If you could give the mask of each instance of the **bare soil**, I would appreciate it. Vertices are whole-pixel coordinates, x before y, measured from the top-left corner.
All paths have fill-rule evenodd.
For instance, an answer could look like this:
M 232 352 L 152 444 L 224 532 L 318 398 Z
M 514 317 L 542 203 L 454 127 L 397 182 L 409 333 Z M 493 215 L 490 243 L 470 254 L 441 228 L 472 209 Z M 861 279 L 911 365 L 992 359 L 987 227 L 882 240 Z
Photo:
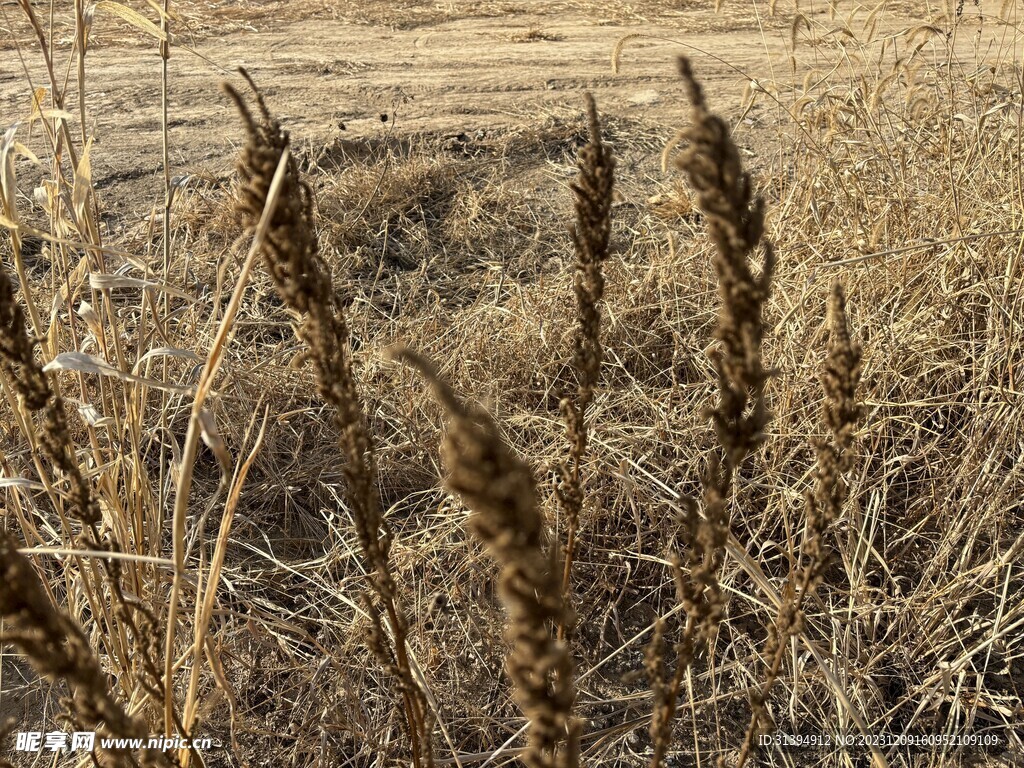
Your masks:
M 352 19 L 336 19 L 315 4 L 306 18 L 290 3 L 287 17 L 279 19 L 263 4 L 235 4 L 225 23 L 230 34 L 219 34 L 193 4 L 183 11 L 189 31 L 169 62 L 171 173 L 225 173 L 234 158 L 240 133 L 233 109 L 219 87 L 241 65 L 249 70 L 299 146 L 318 148 L 333 142 L 394 134 L 478 137 L 490 132 L 581 113 L 583 91 L 593 92 L 604 114 L 626 116 L 663 126 L 666 140 L 686 117 L 673 58 L 681 52 L 691 53 L 716 105 L 736 110 L 748 78 L 768 71 L 769 55 L 781 52 L 781 34 L 763 35 L 748 17 L 743 24 L 732 14 L 717 16 L 703 9 L 668 12 L 652 3 L 652 22 L 637 13 L 606 11 L 605 18 L 578 4 L 515 3 L 515 11 L 448 19 L 445 14 L 416 14 L 414 9 L 371 4 Z M 93 178 L 109 209 L 140 214 L 162 200 L 160 69 L 157 41 L 98 11 L 87 58 L 86 113 L 95 121 L 86 127 L 96 144 Z M 16 34 L 6 35 L 0 77 L 0 110 L 6 123 L 29 118 L 31 99 L 22 62 L 35 89 L 49 84 L 30 30 L 17 23 L 13 9 L 4 24 Z M 612 73 L 611 57 L 617 42 L 628 34 L 645 35 L 624 44 L 619 74 Z M 71 52 L 71 39 L 64 39 L 54 58 L 62 63 Z M 78 113 L 73 68 L 67 106 Z M 780 27 L 783 19 L 765 19 L 766 27 Z M 22 45 L 20 61 L 12 42 Z

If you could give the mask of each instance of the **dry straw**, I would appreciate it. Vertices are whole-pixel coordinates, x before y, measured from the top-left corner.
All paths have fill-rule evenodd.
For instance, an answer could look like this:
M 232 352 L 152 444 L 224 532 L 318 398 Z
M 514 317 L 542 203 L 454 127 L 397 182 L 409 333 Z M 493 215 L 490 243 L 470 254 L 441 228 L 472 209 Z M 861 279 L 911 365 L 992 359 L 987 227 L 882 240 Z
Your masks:
M 83 474 L 74 454 L 74 443 L 69 433 L 64 401 L 35 357 L 36 340 L 28 338 L 25 327 L 25 316 L 6 271 L 0 269 L 0 370 L 19 396 L 21 405 L 30 413 L 38 414 L 36 437 L 42 454 L 65 475 L 68 485 L 69 513 L 82 525 L 79 537 L 89 551 L 118 553 L 117 542 L 106 540 L 100 535 L 101 512 L 95 492 Z M 141 673 L 137 680 L 155 702 L 163 699 L 161 677 L 157 664 L 159 635 L 158 624 L 152 611 L 138 599 L 127 599 L 122 589 L 120 560 L 113 558 L 102 558 L 102 575 L 93 565 L 92 572 L 99 583 L 103 576 L 116 616 L 127 626 L 134 642 Z
M 346 497 L 353 517 L 364 562 L 376 600 L 363 596 L 373 625 L 368 646 L 392 675 L 402 696 L 414 765 L 432 764 L 430 744 L 432 717 L 424 694 L 415 681 L 407 648 L 408 620 L 399 603 L 389 555 L 390 535 L 383 520 L 373 450 L 352 364 L 349 327 L 332 284 L 330 271 L 318 252 L 318 244 L 313 225 L 313 201 L 310 187 L 300 176 L 294 159 L 289 156 L 277 204 L 264 237 L 262 255 L 280 296 L 289 307 L 303 316 L 295 332 L 308 349 L 306 357 L 313 365 L 319 393 L 334 409 L 334 420 L 345 461 L 343 469 Z M 245 227 L 255 229 L 265 208 L 270 184 L 289 140 L 245 70 L 240 71 L 254 92 L 258 113 L 254 116 L 241 95 L 230 85 L 223 86 L 240 111 L 248 136 L 237 166 L 241 184 L 237 211 Z M 381 610 L 386 617 L 391 641 L 383 630 Z
M 664 626 L 656 628 L 655 642 L 648 654 L 647 668 L 655 698 L 651 729 L 654 746 L 651 768 L 662 765 L 668 746 L 682 680 L 699 646 L 711 642 L 724 615 L 725 600 L 718 578 L 730 530 L 729 502 L 735 471 L 748 455 L 761 444 L 770 415 L 765 403 L 765 387 L 771 374 L 762 366 L 761 349 L 764 327 L 762 313 L 769 291 L 774 264 L 774 250 L 768 241 L 763 242 L 764 202 L 753 194 L 750 176 L 744 170 L 726 121 L 708 111 L 701 88 L 694 77 L 688 59 L 679 58 L 680 71 L 691 102 L 691 125 L 682 134 L 688 145 L 677 161 L 697 194 L 699 206 L 706 216 L 710 237 L 716 248 L 714 264 L 719 286 L 720 305 L 715 336 L 719 346 L 710 354 L 718 379 L 718 404 L 707 411 L 723 453 L 711 456 L 703 481 L 702 517 L 695 502 L 687 504 L 681 534 L 686 547 L 685 561 L 673 557 L 679 596 L 688 616 L 676 649 L 675 672 L 669 681 L 662 664 Z M 750 259 L 760 243 L 764 256 L 760 276 L 752 272 Z
M 84 478 L 72 451 L 73 444 L 68 434 L 67 419 L 63 399 L 52 390 L 49 379 L 35 358 L 36 341 L 27 336 L 24 312 L 15 295 L 13 284 L 4 270 L 0 270 L 0 368 L 21 399 L 24 406 L 29 412 L 39 414 L 38 442 L 43 454 L 66 475 L 70 488 L 71 512 L 98 538 L 96 531 L 101 515 L 97 500 Z
M 529 466 L 510 450 L 488 412 L 461 402 L 428 361 L 412 351 L 396 350 L 393 356 L 412 365 L 427 379 L 451 420 L 441 450 L 448 472 L 446 486 L 460 496 L 471 511 L 470 527 L 501 566 L 500 594 L 509 618 L 507 635 L 511 648 L 506 664 L 517 703 L 529 719 L 528 746 L 522 757 L 528 768 L 573 768 L 579 765 L 580 725 L 572 715 L 575 700 L 574 664 L 565 644 L 554 635 L 554 626 L 565 624 L 567 609 L 563 600 L 554 549 L 548 544 L 544 516 L 538 503 L 534 477 Z

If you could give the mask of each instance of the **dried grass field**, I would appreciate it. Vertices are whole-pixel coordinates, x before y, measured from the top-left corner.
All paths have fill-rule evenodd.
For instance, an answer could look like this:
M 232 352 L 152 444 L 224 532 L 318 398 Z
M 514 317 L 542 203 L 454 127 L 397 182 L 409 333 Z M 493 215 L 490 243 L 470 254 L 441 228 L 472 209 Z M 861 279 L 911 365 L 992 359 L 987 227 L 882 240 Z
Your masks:
M 1024 764 L 1024 284 L 1023 7 L 1020 2 L 665 2 L 261 2 L 5 0 L 0 7 L 0 640 L 0 765 L 25 766 L 651 766 L 860 766 L 1021 768 Z M 19 733 L 96 732 L 95 750 L 22 750 Z M 213 740 L 211 745 L 148 746 L 151 737 Z

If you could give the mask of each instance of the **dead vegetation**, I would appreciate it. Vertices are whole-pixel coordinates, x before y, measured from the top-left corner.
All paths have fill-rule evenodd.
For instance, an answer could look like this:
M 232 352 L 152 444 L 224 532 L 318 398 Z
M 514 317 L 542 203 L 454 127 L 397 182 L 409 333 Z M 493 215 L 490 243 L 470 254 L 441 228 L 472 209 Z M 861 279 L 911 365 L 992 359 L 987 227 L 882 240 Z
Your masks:
M 646 186 L 660 152 L 630 119 L 581 111 L 578 123 L 527 125 L 517 134 L 416 137 L 390 133 L 378 144 L 343 142 L 297 155 L 266 102 L 229 88 L 247 133 L 236 184 L 194 179 L 176 186 L 170 220 L 106 238 L 90 174 L 93 145 L 55 71 L 41 95 L 31 141 L 18 125 L 2 138 L 0 333 L 5 534 L 0 544 L 2 635 L 54 683 L 69 723 L 102 724 L 111 734 L 180 733 L 218 738 L 222 749 L 166 752 L 181 765 L 479 765 L 522 761 L 531 766 L 708 764 L 1010 766 L 1024 750 L 1024 596 L 1019 404 L 1022 78 L 1008 36 L 984 46 L 989 20 L 954 5 L 922 27 L 888 30 L 885 15 L 833 6 L 829 19 L 790 9 L 790 60 L 750 77 L 745 102 L 722 114 L 774 114 L 773 135 L 754 173 L 687 67 L 678 97 L 694 106 L 678 152 L 657 196 Z M 858 733 L 979 738 L 976 746 L 863 744 Z M 759 747 L 758 734 L 846 735 L 849 746 Z M 89 88 L 84 17 L 67 23 L 79 94 Z M 395 343 L 432 386 L 437 400 L 389 352 Z M 28 165 L 43 178 L 37 189 L 18 188 Z M 27 719 L 14 730 L 50 730 L 54 722 Z M 28 19 L 40 41 L 56 32 Z

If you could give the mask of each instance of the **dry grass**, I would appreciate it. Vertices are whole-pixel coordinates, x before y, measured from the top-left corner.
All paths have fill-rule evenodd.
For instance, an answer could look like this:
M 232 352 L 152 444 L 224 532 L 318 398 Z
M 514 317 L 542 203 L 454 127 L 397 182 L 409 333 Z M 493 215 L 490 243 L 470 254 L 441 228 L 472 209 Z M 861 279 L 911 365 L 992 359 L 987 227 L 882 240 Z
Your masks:
M 388 765 L 414 757 L 440 765 L 566 762 L 590 765 L 649 765 L 652 701 L 679 699 L 664 764 L 737 763 L 746 739 L 771 722 L 781 733 L 973 735 L 1000 740 L 980 747 L 765 747 L 763 765 L 1010 766 L 1024 751 L 1024 622 L 1021 340 L 1022 75 L 1014 60 L 1013 5 L 994 10 L 977 31 L 976 9 L 945 8 L 920 29 L 896 30 L 886 14 L 835 6 L 831 14 L 776 8 L 790 26 L 790 52 L 724 115 L 762 121 L 749 189 L 725 148 L 731 125 L 702 112 L 683 135 L 697 195 L 658 174 L 651 127 L 622 116 L 602 115 L 602 137 L 618 159 L 608 254 L 601 257 L 600 365 L 585 407 L 586 448 L 568 452 L 561 400 L 580 368 L 578 278 L 568 220 L 575 155 L 591 134 L 585 117 L 482 138 L 388 135 L 386 141 L 341 143 L 290 161 L 268 115 L 256 109 L 241 189 L 200 181 L 177 190 L 169 222 L 105 238 L 89 160 L 113 144 L 90 144 L 84 101 L 62 100 L 65 67 L 79 94 L 90 89 L 81 22 L 59 17 L 79 52 L 57 44 L 45 104 L 68 116 L 9 131 L 0 146 L 4 275 L 0 430 L 6 531 L 24 545 L 20 556 L 5 542 L 4 567 L 24 588 L 3 591 L 4 632 L 42 671 L 92 693 L 82 721 L 104 719 L 109 730 L 178 731 L 220 739 L 223 751 L 171 753 L 184 764 Z M 642 675 L 685 638 L 686 604 L 676 596 L 695 543 L 678 526 L 692 496 L 719 511 L 710 576 L 688 602 L 710 599 L 705 643 L 673 687 L 651 689 Z M 749 300 L 722 265 L 723 248 L 748 257 L 753 196 L 764 197 L 764 236 L 776 246 L 770 295 L 751 273 L 758 304 L 723 324 L 721 292 Z M 557 498 L 567 460 L 587 495 L 574 537 L 570 603 L 579 616 L 568 647 L 556 635 L 566 617 L 557 552 L 572 517 Z M 385 358 L 395 341 L 421 351 L 459 398 L 427 399 L 409 370 Z M 707 168 L 730 167 L 731 215 L 708 196 Z M 833 281 L 845 286 L 845 314 L 860 351 L 841 332 Z M 42 632 L 61 654 L 33 655 L 30 634 Z M 17 709 L 6 658 L 0 704 Z M 17 186 L 30 168 L 44 178 L 38 192 Z M 48 730 L 33 710 L 15 727 Z M 721 449 L 728 479 L 706 466 Z M 63 693 L 32 680 L 41 698 Z M 720 344 L 734 362 L 708 355 Z
M 14 538 L 5 532 L 0 535 L 0 568 L 3 578 L 0 584 L 0 613 L 11 626 L 0 638 L 14 646 L 29 658 L 38 672 L 54 681 L 66 681 L 73 696 L 64 703 L 69 721 L 75 730 L 96 729 L 98 736 L 122 738 L 144 737 L 148 735 L 145 724 L 127 714 L 122 706 L 110 693 L 98 660 L 89 645 L 88 638 L 69 616 L 54 607 L 30 561 L 18 552 Z M 99 749 L 100 754 L 108 753 L 120 762 L 132 759 L 130 749 Z M 160 752 L 145 752 L 142 757 L 143 764 L 165 764 Z

